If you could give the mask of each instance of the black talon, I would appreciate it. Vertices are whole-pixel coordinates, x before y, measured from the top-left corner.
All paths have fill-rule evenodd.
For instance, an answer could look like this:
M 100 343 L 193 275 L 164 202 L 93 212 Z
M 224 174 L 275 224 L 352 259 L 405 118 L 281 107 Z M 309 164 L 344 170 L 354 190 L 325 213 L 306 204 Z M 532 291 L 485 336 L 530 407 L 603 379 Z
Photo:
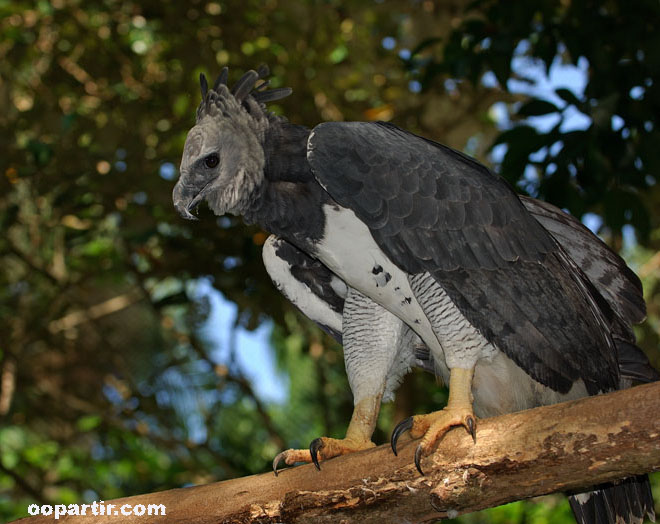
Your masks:
M 317 455 L 318 451 L 323 447 L 323 442 L 322 438 L 315 438 L 310 444 L 310 452 L 312 460 L 314 464 L 319 471 L 321 470 Z
M 424 473 L 421 467 L 420 462 L 422 454 L 422 447 L 420 443 L 417 448 L 415 452 L 415 454 L 414 461 L 417 468 L 417 469 L 422 476 L 424 476 Z
M 273 460 L 272 467 L 273 465 L 273 470 L 276 477 L 278 476 L 278 470 L 277 468 L 281 460 L 286 453 L 286 451 L 279 453 Z
M 473 417 L 469 416 L 467 419 L 468 430 L 472 437 L 474 442 L 476 443 L 476 422 Z
M 391 446 L 394 454 L 397 456 L 397 451 L 396 447 L 399 437 L 405 432 L 409 430 L 413 427 L 413 417 L 408 417 L 399 423 L 395 428 L 392 433 L 391 438 Z

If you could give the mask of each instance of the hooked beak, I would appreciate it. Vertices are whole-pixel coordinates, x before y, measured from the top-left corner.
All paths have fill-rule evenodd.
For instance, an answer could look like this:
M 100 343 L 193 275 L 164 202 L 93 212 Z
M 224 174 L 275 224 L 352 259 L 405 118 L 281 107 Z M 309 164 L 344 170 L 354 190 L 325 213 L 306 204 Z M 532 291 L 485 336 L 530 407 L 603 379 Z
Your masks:
M 175 186 L 172 194 L 174 206 L 181 217 L 190 220 L 199 220 L 192 212 L 203 198 L 204 191 L 199 191 L 196 187 L 185 184 L 185 175 L 183 172 Z

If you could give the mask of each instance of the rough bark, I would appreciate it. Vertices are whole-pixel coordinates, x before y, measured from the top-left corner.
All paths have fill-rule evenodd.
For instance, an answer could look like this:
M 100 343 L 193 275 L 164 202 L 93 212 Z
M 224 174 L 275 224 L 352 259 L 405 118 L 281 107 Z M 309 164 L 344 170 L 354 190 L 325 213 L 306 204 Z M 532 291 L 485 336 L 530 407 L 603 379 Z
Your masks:
M 172 490 L 108 501 L 118 508 L 124 504 L 165 504 L 167 515 L 156 518 L 159 523 L 314 523 L 348 523 L 431 522 L 440 518 L 487 508 L 512 501 L 559 491 L 580 489 L 602 482 L 660 469 L 660 382 L 609 394 L 479 421 L 476 445 L 463 429 L 452 430 L 445 437 L 435 453 L 421 461 L 427 476 L 420 476 L 413 466 L 414 441 L 401 442 L 399 456 L 395 457 L 387 445 L 322 463 L 322 472 L 309 465 L 283 470 L 277 478 L 271 472 L 202 486 Z M 59 522 L 114 523 L 144 523 L 146 516 L 104 516 L 88 517 L 60 517 Z M 52 517 L 37 516 L 16 521 L 25 524 L 52 522 Z

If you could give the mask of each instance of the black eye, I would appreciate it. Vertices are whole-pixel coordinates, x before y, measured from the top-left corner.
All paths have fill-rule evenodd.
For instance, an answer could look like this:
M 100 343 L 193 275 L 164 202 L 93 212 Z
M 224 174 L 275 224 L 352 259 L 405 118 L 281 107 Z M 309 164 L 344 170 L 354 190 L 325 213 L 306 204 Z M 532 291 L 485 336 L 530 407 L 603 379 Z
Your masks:
M 204 161 L 206 166 L 209 168 L 215 168 L 219 163 L 219 158 L 218 154 L 214 153 L 212 153 L 206 157 Z

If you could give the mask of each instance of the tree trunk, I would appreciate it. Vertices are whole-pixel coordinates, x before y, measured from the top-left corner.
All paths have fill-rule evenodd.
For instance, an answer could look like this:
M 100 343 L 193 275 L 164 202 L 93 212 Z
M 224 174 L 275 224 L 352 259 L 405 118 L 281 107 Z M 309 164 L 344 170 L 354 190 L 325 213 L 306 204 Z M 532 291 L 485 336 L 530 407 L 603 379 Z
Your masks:
M 216 524 L 221 523 L 347 523 L 430 522 L 440 518 L 479 510 L 517 500 L 560 491 L 581 489 L 600 483 L 660 469 L 660 382 L 608 394 L 478 421 L 476 445 L 462 428 L 450 431 L 440 443 L 436 452 L 421 461 L 427 476 L 420 476 L 412 463 L 416 441 L 401 441 L 399 456 L 395 457 L 387 445 L 321 463 L 322 472 L 308 465 L 283 470 L 277 478 L 271 472 L 207 485 L 136 496 L 104 502 L 115 505 L 111 512 L 119 512 L 124 504 L 137 505 L 164 504 L 167 514 L 154 520 L 160 523 Z M 58 522 L 116 523 L 118 516 L 62 516 Z M 32 517 L 16 521 L 24 524 L 52 523 L 53 515 Z M 123 523 L 144 523 L 144 516 L 120 516 Z

